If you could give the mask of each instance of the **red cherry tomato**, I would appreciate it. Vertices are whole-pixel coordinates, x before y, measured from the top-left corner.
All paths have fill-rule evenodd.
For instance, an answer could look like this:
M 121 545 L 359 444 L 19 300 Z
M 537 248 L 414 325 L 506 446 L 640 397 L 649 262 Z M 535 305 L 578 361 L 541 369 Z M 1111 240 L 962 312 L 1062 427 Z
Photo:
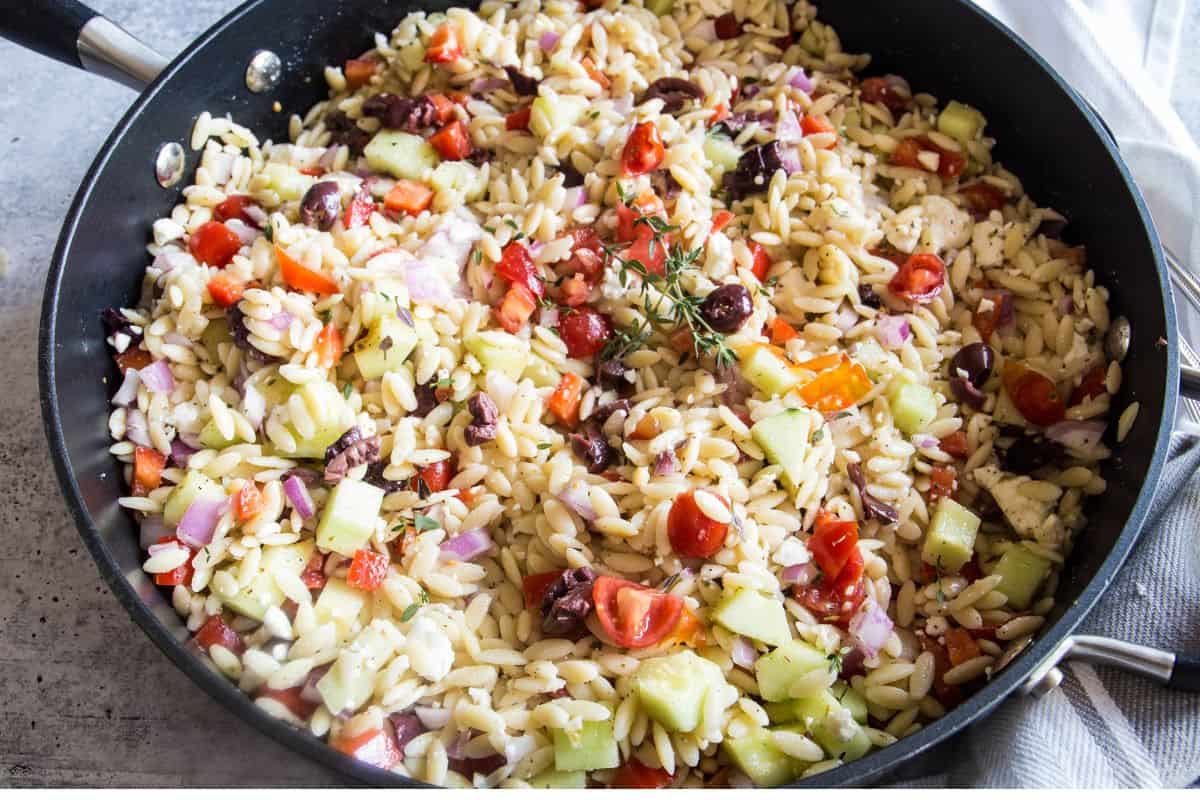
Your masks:
M 389 563 L 388 557 L 381 553 L 366 549 L 359 549 L 355 553 L 347 574 L 347 584 L 353 588 L 365 591 L 373 591 L 381 585 L 387 574 Z
M 918 253 L 908 257 L 889 283 L 888 288 L 896 296 L 911 303 L 919 304 L 928 302 L 939 294 L 944 283 L 946 270 L 944 262 L 937 255 L 930 253 Z
M 1084 375 L 1080 383 L 1072 392 L 1068 405 L 1070 407 L 1076 406 L 1088 399 L 1107 393 L 1106 383 L 1107 369 L 1104 365 L 1098 365 Z
M 933 504 L 943 497 L 951 497 L 957 488 L 957 473 L 955 467 L 948 465 L 937 465 L 932 468 L 930 475 L 929 503 Z
M 639 226 L 639 232 L 629 247 L 621 252 L 620 257 L 622 261 L 638 261 L 649 274 L 665 275 L 665 265 L 669 244 L 664 240 L 655 240 L 653 232 L 647 228 Z
M 612 776 L 610 788 L 645 789 L 657 789 L 670 785 L 673 777 L 665 769 L 648 767 L 636 759 L 631 759 L 621 766 Z
M 209 221 L 200 226 L 189 238 L 189 250 L 197 261 L 212 266 L 222 268 L 229 264 L 233 257 L 242 247 L 241 238 L 221 222 Z
M 431 37 L 425 56 L 425 61 L 429 63 L 451 63 L 458 60 L 463 54 L 463 50 L 458 29 L 453 23 L 446 22 L 435 30 Z
M 757 242 L 752 241 L 747 244 L 752 255 L 752 264 L 751 268 L 753 273 L 760 282 L 765 280 L 771 265 L 770 259 L 764 247 Z
M 561 317 L 558 327 L 559 334 L 566 345 L 568 356 L 572 358 L 589 358 L 601 350 L 612 334 L 612 325 L 606 317 L 594 309 L 587 306 L 581 306 Z
M 865 589 L 862 579 L 864 563 L 861 553 L 856 547 L 843 567 L 841 574 L 834 579 L 824 575 L 818 583 L 795 587 L 794 594 L 797 600 L 816 615 L 818 620 L 846 626 L 865 598 Z
M 519 242 L 511 242 L 502 249 L 501 258 L 495 268 L 496 274 L 506 279 L 512 283 L 521 285 L 528 289 L 536 298 L 541 299 L 545 293 L 545 287 L 538 268 L 533 261 L 527 248 Z
M 594 229 L 585 227 L 571 230 L 573 242 L 570 256 L 557 268 L 560 273 L 568 275 L 580 274 L 590 282 L 594 282 L 603 274 L 605 263 L 605 255 L 602 240 Z
M 814 531 L 807 544 L 816 564 L 828 578 L 837 578 L 851 557 L 852 553 L 857 552 L 857 544 L 859 535 L 857 522 L 850 520 L 841 520 L 823 510 L 818 513 L 814 526 Z
M 453 468 L 448 458 L 429 465 L 419 470 L 417 476 L 412 479 L 412 487 L 414 491 L 419 491 L 419 486 L 423 483 L 432 494 L 443 491 L 447 488 L 453 475 Z
M 229 272 L 221 272 L 214 276 L 207 284 L 207 288 L 215 303 L 224 308 L 228 308 L 240 301 L 247 286 L 245 283 L 235 278 Z
M 639 218 L 658 218 L 666 221 L 665 207 L 662 201 L 654 192 L 647 190 L 639 194 L 631 205 L 622 202 L 617 205 L 618 220 L 617 231 L 617 241 L 626 242 L 632 241 L 640 235 L 644 235 L 653 230 L 644 222 L 638 223 Z
M 215 207 L 213 216 L 217 220 L 223 222 L 227 220 L 236 218 L 253 227 L 258 228 L 258 223 L 246 212 L 246 208 L 257 205 L 251 197 L 244 195 L 231 195 Z
M 675 552 L 682 556 L 697 558 L 709 558 L 722 548 L 728 533 L 729 525 L 712 519 L 703 513 L 696 502 L 694 491 L 689 491 L 675 498 L 668 516 L 668 537 Z M 728 502 L 716 495 L 712 495 L 720 500 L 728 509 Z
M 540 609 L 547 590 L 564 572 L 560 570 L 555 570 L 524 576 L 522 584 L 526 609 Z
M 1011 360 L 1005 363 L 1002 373 L 1004 387 L 1019 412 L 1028 420 L 1036 425 L 1049 426 L 1064 419 L 1066 407 L 1055 385 L 1050 379 L 1018 362 Z
M 635 126 L 626 143 L 621 155 L 621 169 L 624 176 L 630 177 L 645 174 L 659 167 L 665 157 L 665 148 L 660 134 L 653 122 L 646 121 Z
M 508 289 L 498 306 L 493 309 L 498 322 L 508 333 L 515 333 L 520 330 L 533 314 L 537 307 L 538 301 L 531 291 L 521 284 L 512 284 Z
M 964 431 L 959 430 L 940 440 L 939 444 L 941 449 L 947 454 L 959 459 L 965 459 L 969 454 L 967 437 Z
M 389 727 L 385 725 L 384 728 L 371 729 L 354 736 L 347 736 L 340 734 L 329 742 L 338 751 L 352 756 L 358 760 L 383 769 L 390 769 L 402 760 L 403 756 Z
M 470 154 L 472 148 L 468 131 L 465 124 L 460 120 L 455 120 L 442 128 L 430 138 L 429 142 L 444 160 L 463 160 Z
M 241 654 L 245 649 L 241 636 L 226 624 L 220 616 L 210 616 L 202 625 L 193 636 L 193 641 L 206 652 L 214 645 L 219 645 L 236 654 Z
M 595 582 L 593 588 L 593 600 L 599 622 L 611 640 L 619 646 L 629 648 L 647 647 L 658 642 L 674 629 L 683 611 L 683 600 L 677 596 L 666 594 L 634 582 L 602 575 Z
M 909 137 L 901 141 L 891 155 L 890 162 L 896 165 L 927 171 L 931 171 L 918 159 L 922 152 L 933 152 L 939 156 L 938 165 L 936 171 L 938 175 L 946 179 L 958 177 L 966 167 L 966 158 L 960 153 L 940 147 L 927 137 Z
M 896 92 L 895 85 L 885 77 L 874 76 L 863 80 L 860 89 L 861 97 L 864 102 L 882 105 L 894 113 L 900 112 L 907 108 L 912 99 Z
M 998 188 L 988 183 L 980 181 L 961 188 L 959 192 L 962 197 L 967 208 L 976 214 L 985 215 L 991 211 L 1003 208 L 1007 201 L 1006 195 Z
M 803 135 L 807 137 L 812 135 L 824 133 L 833 133 L 836 135 L 837 129 L 826 117 L 806 114 L 800 119 L 800 124 Z M 822 149 L 831 149 L 836 147 L 836 136 L 834 141 L 824 144 Z

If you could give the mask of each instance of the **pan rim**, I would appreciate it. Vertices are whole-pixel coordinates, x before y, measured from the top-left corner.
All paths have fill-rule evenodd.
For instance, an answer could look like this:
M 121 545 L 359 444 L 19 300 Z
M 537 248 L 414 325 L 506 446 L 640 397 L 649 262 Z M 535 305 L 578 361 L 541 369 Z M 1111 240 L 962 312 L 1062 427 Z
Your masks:
M 271 0 L 249 0 L 225 15 L 176 55 L 153 83 L 133 102 L 105 140 L 83 178 L 64 219 L 47 274 L 39 326 L 38 363 L 41 413 L 57 480 L 78 531 L 104 579 L 122 606 L 160 651 L 206 693 L 244 721 L 282 745 L 362 783 L 416 788 L 430 785 L 373 767 L 340 753 L 321 740 L 260 710 L 243 691 L 185 647 L 150 609 L 123 574 L 87 508 L 72 469 L 63 434 L 55 382 L 56 327 L 61 286 L 82 211 L 117 144 L 140 117 L 146 105 L 162 91 L 193 56 L 252 11 Z M 883 777 L 900 763 L 946 741 L 988 713 L 1014 692 L 1027 677 L 1083 620 L 1110 585 L 1140 535 L 1158 487 L 1156 477 L 1163 468 L 1176 413 L 1179 364 L 1176 314 L 1161 244 L 1143 197 L 1102 120 L 1049 63 L 994 17 L 967 0 L 954 0 L 1009 40 L 1058 86 L 1083 116 L 1113 162 L 1133 200 L 1152 251 L 1168 339 L 1163 406 L 1156 438 L 1156 449 L 1128 517 L 1106 558 L 1071 607 L 1008 667 L 964 703 L 916 733 L 850 764 L 794 783 L 788 787 L 809 788 L 860 785 Z

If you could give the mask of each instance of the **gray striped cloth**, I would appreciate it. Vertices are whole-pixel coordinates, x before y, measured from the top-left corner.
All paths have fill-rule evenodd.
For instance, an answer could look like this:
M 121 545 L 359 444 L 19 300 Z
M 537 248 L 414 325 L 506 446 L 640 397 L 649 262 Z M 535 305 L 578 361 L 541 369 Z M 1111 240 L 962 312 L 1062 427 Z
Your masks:
M 900 785 L 912 787 L 1071 788 L 1141 788 L 1186 787 L 1200 780 L 1200 695 L 1166 689 L 1147 679 L 1111 668 L 1077 662 L 1065 664 L 1063 685 L 1042 698 L 1012 697 L 989 717 L 928 754 Z M 1200 654 L 1200 437 L 1176 433 L 1158 494 L 1144 533 L 1128 561 L 1078 632 L 1115 638 L 1174 652 Z

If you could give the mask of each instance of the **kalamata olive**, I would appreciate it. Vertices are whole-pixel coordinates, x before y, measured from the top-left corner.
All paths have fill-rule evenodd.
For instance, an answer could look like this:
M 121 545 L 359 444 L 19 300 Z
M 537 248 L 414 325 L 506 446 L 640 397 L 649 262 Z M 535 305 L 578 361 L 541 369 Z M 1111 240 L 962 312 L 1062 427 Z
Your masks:
M 341 210 L 340 188 L 335 181 L 321 181 L 310 187 L 301 200 L 300 209 L 300 220 L 303 224 L 315 227 L 322 231 L 328 231 L 339 217 Z
M 1014 474 L 1027 475 L 1040 468 L 1052 464 L 1062 463 L 1066 456 L 1064 448 L 1055 442 L 1039 437 L 1024 435 L 1018 437 L 1006 448 L 1000 450 L 999 460 L 1003 469 Z
M 976 409 L 982 408 L 984 404 L 985 398 L 984 394 L 974 385 L 968 380 L 958 375 L 953 375 L 950 379 L 950 386 L 953 393 L 958 400 Z
M 701 304 L 700 311 L 703 318 L 713 330 L 722 333 L 731 333 L 737 331 L 751 314 L 753 310 L 752 300 L 749 293 L 743 286 L 736 284 L 726 284 L 719 287 L 708 295 Z
M 965 346 L 956 353 L 951 362 L 950 369 L 950 377 L 963 377 L 977 388 L 982 387 L 991 375 L 995 361 L 995 355 L 991 347 L 981 342 L 977 342 Z
M 571 434 L 570 440 L 573 451 L 585 464 L 590 473 L 597 474 L 604 472 L 615 460 L 615 452 L 603 435 L 599 430 L 593 428 L 581 433 Z

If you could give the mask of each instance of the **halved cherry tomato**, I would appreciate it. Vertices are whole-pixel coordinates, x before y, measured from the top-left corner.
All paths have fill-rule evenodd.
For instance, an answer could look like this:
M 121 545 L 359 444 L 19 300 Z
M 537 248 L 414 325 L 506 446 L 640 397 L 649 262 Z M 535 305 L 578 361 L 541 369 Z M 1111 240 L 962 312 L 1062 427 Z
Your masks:
M 945 265 L 941 258 L 932 253 L 918 253 L 908 257 L 897 272 L 888 283 L 889 290 L 899 298 L 915 304 L 928 303 L 941 292 L 944 282 L 946 270 Z
M 558 288 L 562 304 L 571 308 L 579 307 L 586 303 L 591 293 L 592 286 L 578 274 L 571 277 L 563 279 Z
M 864 102 L 882 105 L 894 113 L 904 110 L 911 103 L 911 98 L 903 96 L 895 91 L 894 84 L 884 77 L 875 76 L 863 79 L 860 88 L 861 98 Z
M 133 483 L 132 492 L 134 496 L 146 496 L 149 492 L 159 488 L 162 480 L 162 472 L 166 464 L 166 456 L 155 449 L 137 445 L 134 456 Z
M 494 309 L 494 313 L 501 326 L 510 333 L 515 333 L 520 330 L 532 315 L 537 306 L 538 300 L 529 289 L 519 283 L 510 285 L 499 306 Z
M 987 343 L 998 326 L 1013 319 L 1013 296 L 1009 291 L 985 289 L 983 293 L 983 299 L 973 314 L 972 323 L 979 333 L 982 340 Z M 983 300 L 987 301 L 986 305 Z
M 665 149 L 660 133 L 653 122 L 647 121 L 635 125 L 624 147 L 621 158 L 621 173 L 627 177 L 641 175 L 656 170 L 665 158 Z
M 961 628 L 951 628 L 944 635 L 948 658 L 952 666 L 958 666 L 973 658 L 978 657 L 981 653 L 979 646 L 969 632 Z
M 610 788 L 641 789 L 657 789 L 670 785 L 673 777 L 665 769 L 648 767 L 634 757 L 618 768 L 611 778 Z
M 668 537 L 675 552 L 682 556 L 697 558 L 709 558 L 721 549 L 728 534 L 729 524 L 712 519 L 704 514 L 697 504 L 694 490 L 680 495 L 673 501 L 668 517 Z M 718 495 L 710 493 L 728 508 L 728 502 Z
M 469 134 L 465 124 L 460 120 L 455 120 L 445 126 L 430 138 L 429 142 L 444 160 L 463 160 L 471 153 L 471 144 Z
M 526 609 L 540 609 L 547 590 L 563 573 L 561 569 L 524 576 L 522 583 Z
M 513 131 L 528 131 L 531 115 L 531 106 L 527 106 L 523 108 L 515 110 L 506 116 L 505 125 L 506 130 Z
M 388 557 L 382 553 L 364 548 L 356 551 L 347 573 L 347 583 L 350 587 L 364 591 L 373 591 L 381 585 L 387 574 L 389 563 Z
M 324 369 L 331 369 L 339 362 L 344 350 L 343 337 L 339 329 L 330 321 L 322 328 L 315 339 L 313 349 L 317 356 L 317 365 Z
M 638 236 L 652 230 L 646 221 L 638 222 L 641 218 L 658 218 L 666 221 L 665 207 L 661 199 L 652 191 L 646 190 L 639 194 L 631 206 L 622 202 L 617 205 L 618 222 L 616 234 L 617 242 L 631 242 Z
M 371 729 L 354 736 L 339 735 L 333 738 L 330 743 L 335 749 L 358 760 L 382 769 L 391 769 L 403 759 L 403 755 L 397 745 L 393 732 L 385 725 L 386 727 Z
M 710 234 L 720 231 L 728 225 L 733 220 L 735 216 L 731 211 L 725 210 L 720 210 L 713 214 Z
M 563 375 L 558 385 L 547 403 L 547 407 L 559 420 L 563 424 L 573 428 L 579 421 L 579 411 L 583 386 L 583 381 L 581 377 L 573 373 L 568 372 Z
M 463 54 L 463 50 L 457 26 L 447 21 L 437 28 L 432 35 L 424 59 L 427 63 L 451 63 L 458 60 Z
M 966 165 L 966 159 L 962 154 L 940 147 L 927 137 L 909 137 L 900 142 L 890 158 L 892 164 L 926 171 L 930 171 L 919 159 L 920 152 L 933 152 L 939 156 L 937 174 L 946 179 L 954 178 L 962 173 Z
M 665 646 L 684 645 L 694 650 L 701 648 L 707 643 L 707 636 L 703 624 L 698 616 L 685 605 L 678 622 L 672 631 L 664 641 Z
M 235 495 L 233 501 L 233 507 L 235 518 L 240 522 L 244 522 L 253 518 L 259 514 L 265 506 L 265 500 L 262 493 L 254 482 L 246 481 Z
M 612 326 L 607 317 L 589 306 L 581 306 L 568 313 L 564 313 L 559 322 L 558 333 L 566 346 L 568 356 L 572 358 L 589 358 L 599 352 L 612 335 Z
M 836 137 L 837 129 L 826 117 L 804 114 L 800 121 L 801 131 L 805 137 L 825 133 L 831 133 L 835 134 L 834 140 L 824 145 L 822 149 L 833 149 L 837 145 Z
M 434 193 L 430 187 L 417 182 L 405 179 L 401 179 L 389 190 L 384 199 L 384 204 L 387 209 L 402 212 L 413 216 L 417 216 L 431 205 Z
M 1084 375 L 1080 383 L 1072 392 L 1068 405 L 1072 407 L 1080 404 L 1090 398 L 1099 396 L 1107 392 L 1106 384 L 1107 368 L 1102 364 L 1095 367 Z
M 419 485 L 418 481 L 424 484 L 432 494 L 446 490 L 453 476 L 453 468 L 448 458 L 429 465 L 419 470 L 417 477 L 413 478 L 412 485 L 414 491 L 418 490 Z
M 228 272 L 219 272 L 207 283 L 207 288 L 214 302 L 223 308 L 229 308 L 241 300 L 247 285 L 236 278 Z
M 1002 369 L 1002 378 L 1005 389 L 1019 412 L 1028 420 L 1036 425 L 1049 426 L 1064 419 L 1066 407 L 1054 383 L 1047 377 L 1014 360 L 1008 360 Z
M 571 231 L 572 245 L 570 256 L 556 268 L 562 274 L 580 274 L 592 284 L 604 273 L 605 259 L 604 244 L 594 228 L 580 227 Z
M 246 649 L 241 636 L 224 622 L 222 617 L 215 615 L 207 618 L 201 626 L 195 633 L 192 640 L 206 652 L 214 645 L 219 645 L 232 652 L 239 655 Z
M 495 270 L 496 274 L 512 283 L 523 286 L 539 299 L 543 298 L 545 294 L 545 287 L 538 268 L 535 264 L 527 248 L 519 242 L 513 241 L 506 245 L 502 251 L 500 260 L 496 265 Z
M 762 245 L 754 241 L 749 241 L 748 246 L 752 256 L 752 262 L 751 269 L 753 273 L 760 282 L 765 280 L 771 265 L 770 258 L 765 249 Z
M 771 343 L 778 346 L 782 346 L 799 335 L 795 328 L 779 316 L 775 316 L 769 324 L 769 336 Z
M 835 579 L 823 574 L 818 582 L 805 586 L 796 586 L 793 592 L 797 600 L 816 615 L 819 620 L 846 626 L 865 598 L 865 589 L 862 579 L 864 563 L 861 553 L 856 546 L 839 575 Z
M 201 263 L 220 268 L 226 267 L 242 246 L 241 238 L 221 222 L 209 221 L 200 226 L 189 238 L 188 247 L 192 256 Z
M 656 240 L 652 231 L 648 228 L 639 226 L 637 235 L 629 247 L 622 251 L 620 257 L 622 261 L 638 261 L 648 273 L 662 276 L 665 272 L 665 265 L 667 257 L 668 245 L 665 240 Z
M 348 87 L 353 91 L 367 84 L 379 69 L 380 63 L 376 58 L 357 58 L 347 60 L 344 65 L 343 72 Z
M 991 211 L 1003 208 L 1007 201 L 1006 195 L 998 188 L 988 183 L 980 181 L 961 188 L 959 191 L 968 209 L 977 214 L 985 215 Z
M 957 488 L 957 470 L 951 465 L 937 465 L 932 468 L 930 475 L 929 503 L 933 504 L 943 497 L 951 497 Z
M 964 431 L 959 430 L 940 440 L 939 444 L 941 449 L 947 454 L 960 459 L 965 459 L 969 454 L 967 437 Z
M 811 407 L 825 414 L 847 409 L 853 406 L 870 391 L 872 384 L 863 367 L 842 354 L 840 364 L 836 367 L 822 372 L 798 391 L 802 400 Z
M 608 89 L 611 85 L 609 78 L 597 69 L 595 64 L 590 57 L 584 57 L 580 62 L 591 80 L 598 84 L 603 89 Z
M 280 266 L 281 277 L 289 287 L 298 291 L 309 291 L 319 294 L 335 294 L 341 291 L 338 285 L 331 279 L 323 274 L 310 269 L 300 262 L 292 257 L 281 247 L 276 244 L 275 253 Z
M 114 359 L 122 376 L 127 369 L 141 370 L 152 363 L 153 359 L 149 352 L 138 347 L 131 347 L 120 354 L 114 354 Z
M 345 212 L 343 219 L 343 226 L 348 230 L 354 229 L 367 223 L 375 209 L 374 201 L 369 190 L 365 186 L 359 188 L 351 200 Z
M 257 228 L 258 224 L 246 211 L 247 207 L 256 206 L 254 199 L 245 195 L 230 195 L 214 208 L 213 216 L 218 221 L 223 222 L 227 220 L 236 218 L 253 227 Z
M 850 520 L 841 520 L 822 509 L 815 520 L 814 531 L 807 544 L 815 562 L 825 575 L 831 578 L 837 578 L 851 557 L 852 552 L 856 551 L 859 535 L 857 522 Z
M 280 690 L 270 688 L 264 685 L 255 692 L 255 698 L 265 698 L 273 700 L 282 705 L 298 718 L 306 721 L 316 709 L 319 704 L 308 700 L 301 696 L 304 686 L 296 686 Z
M 325 556 L 318 551 L 314 551 L 300 576 L 302 581 L 307 588 L 312 589 L 318 589 L 323 587 L 326 582 L 326 577 L 324 571 Z
M 154 583 L 159 586 L 175 586 L 189 583 L 195 572 L 191 562 L 192 554 L 189 547 L 189 553 L 188 560 L 182 565 L 169 572 L 154 574 Z M 157 544 L 164 544 L 175 541 L 185 548 L 188 547 L 172 536 L 165 536 L 158 539 Z
M 667 594 L 633 582 L 608 576 L 599 576 L 593 585 L 593 599 L 598 620 L 610 639 L 619 646 L 629 648 L 647 647 L 660 641 L 675 627 L 682 613 L 683 601 L 678 596 Z

